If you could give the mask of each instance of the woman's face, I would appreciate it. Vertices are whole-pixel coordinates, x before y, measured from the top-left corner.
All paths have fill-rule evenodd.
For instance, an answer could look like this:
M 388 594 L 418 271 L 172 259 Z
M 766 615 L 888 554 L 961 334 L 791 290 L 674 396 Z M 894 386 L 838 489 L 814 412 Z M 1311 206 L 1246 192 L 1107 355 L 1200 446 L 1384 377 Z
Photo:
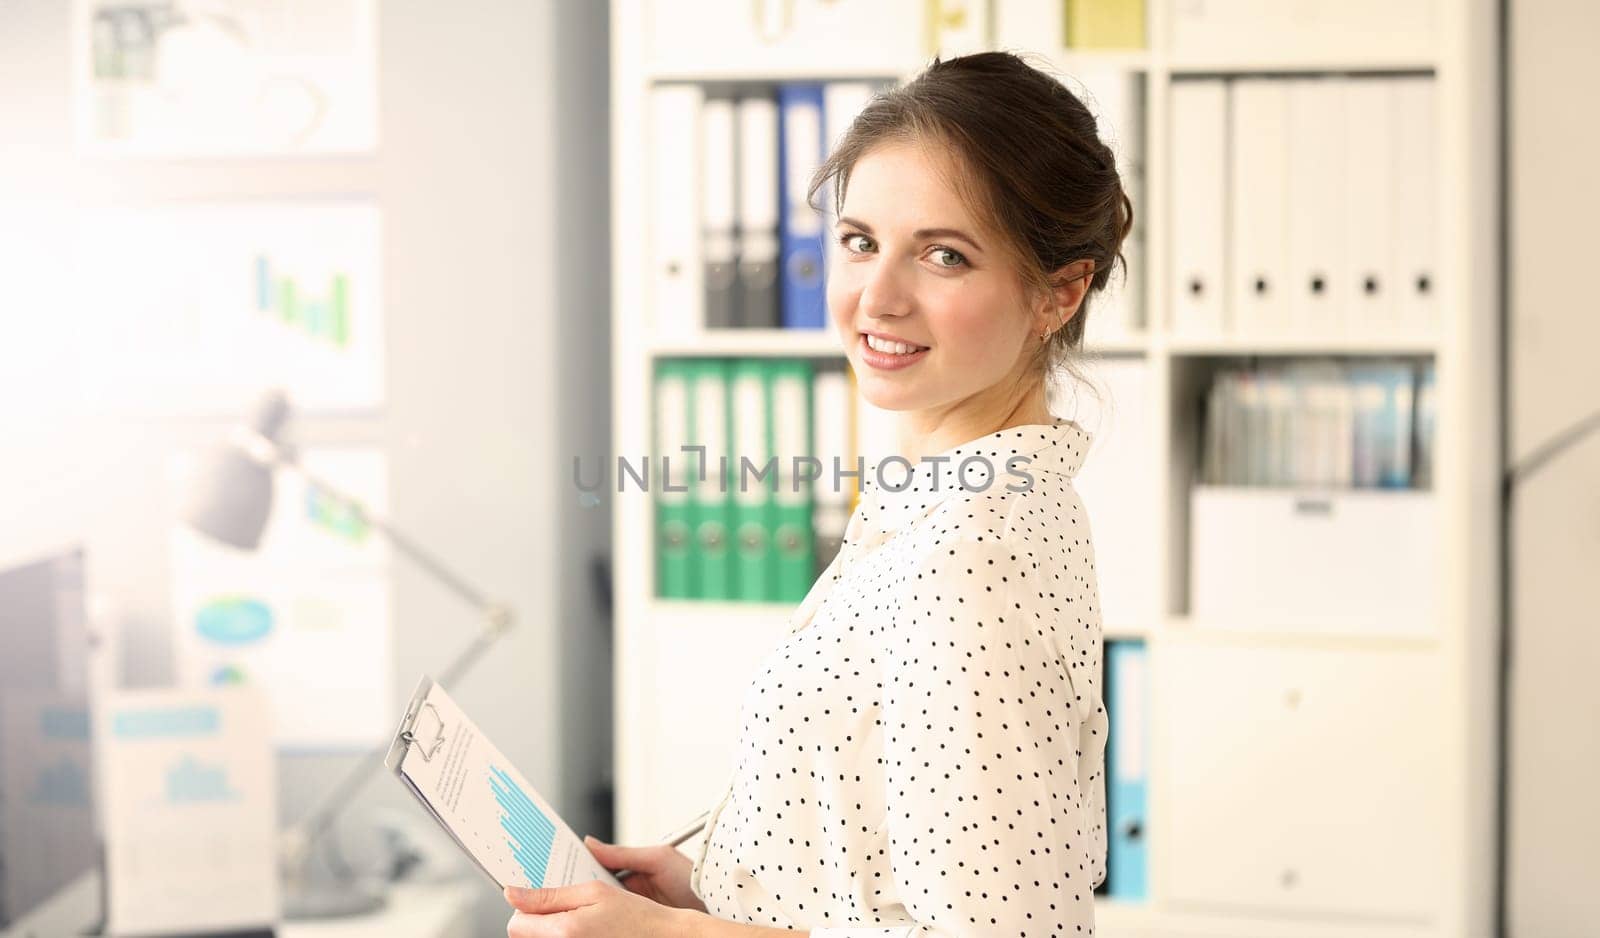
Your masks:
M 872 148 L 853 166 L 834 238 L 827 289 L 829 311 L 864 395 L 874 406 L 897 411 L 938 409 L 956 405 L 1023 371 L 1025 350 L 1038 345 L 1037 331 L 1027 310 L 1018 272 L 991 236 L 984 233 L 922 146 L 896 143 Z M 879 350 L 870 347 L 868 336 L 882 337 L 888 344 Z

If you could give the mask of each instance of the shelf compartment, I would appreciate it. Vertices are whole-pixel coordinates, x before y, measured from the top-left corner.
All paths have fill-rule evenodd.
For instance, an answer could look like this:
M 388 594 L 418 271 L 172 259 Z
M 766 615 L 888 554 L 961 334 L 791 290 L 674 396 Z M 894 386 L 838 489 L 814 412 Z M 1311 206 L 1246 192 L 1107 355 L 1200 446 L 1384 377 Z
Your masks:
M 1189 580 L 1192 618 L 1199 628 L 1210 622 L 1248 629 L 1424 636 L 1436 634 L 1437 506 L 1433 492 L 1414 490 L 1319 490 L 1200 486 L 1191 491 Z
M 1442 834 L 1436 762 L 1424 741 L 1443 720 L 1439 656 L 1424 650 L 1365 650 L 1263 645 L 1193 636 L 1165 642 L 1154 660 L 1155 716 L 1166 773 L 1152 773 L 1164 811 L 1159 818 L 1167 902 L 1192 913 L 1308 917 L 1349 916 L 1378 923 L 1427 922 L 1438 885 L 1435 846 Z M 1219 844 L 1227 845 L 1227 862 L 1217 862 Z

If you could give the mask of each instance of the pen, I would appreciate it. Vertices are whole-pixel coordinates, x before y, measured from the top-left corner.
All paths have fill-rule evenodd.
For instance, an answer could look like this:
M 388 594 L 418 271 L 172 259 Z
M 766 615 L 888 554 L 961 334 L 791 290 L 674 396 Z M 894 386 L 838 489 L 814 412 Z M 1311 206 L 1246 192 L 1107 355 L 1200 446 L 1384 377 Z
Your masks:
M 669 837 L 665 842 L 667 845 L 675 847 L 686 841 L 702 830 L 706 825 L 710 812 L 707 811 L 690 824 Z M 619 882 L 635 874 L 634 870 L 624 869 L 612 874 Z

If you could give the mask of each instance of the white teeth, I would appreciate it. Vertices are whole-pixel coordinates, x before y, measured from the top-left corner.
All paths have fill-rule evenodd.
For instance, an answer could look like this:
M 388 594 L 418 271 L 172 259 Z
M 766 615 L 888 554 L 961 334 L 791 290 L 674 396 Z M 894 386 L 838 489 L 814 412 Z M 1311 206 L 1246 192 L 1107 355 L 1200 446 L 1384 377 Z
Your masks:
M 920 350 L 921 347 L 915 346 L 900 342 L 895 342 L 881 339 L 866 333 L 865 338 L 869 347 L 880 352 L 903 355 Z

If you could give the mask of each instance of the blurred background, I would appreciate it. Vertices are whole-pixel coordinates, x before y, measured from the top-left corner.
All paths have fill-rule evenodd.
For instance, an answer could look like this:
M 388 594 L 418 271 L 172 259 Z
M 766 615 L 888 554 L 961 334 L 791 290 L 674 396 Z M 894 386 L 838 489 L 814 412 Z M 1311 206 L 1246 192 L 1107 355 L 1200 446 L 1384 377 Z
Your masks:
M 1600 335 L 1581 287 L 1600 140 L 1579 103 L 1596 86 L 1600 12 L 1571 0 L 540 0 L 0 0 L 0 931 L 13 935 L 240 933 L 451 936 L 501 933 L 507 911 L 494 890 L 378 761 L 421 675 L 432 674 L 573 830 L 633 844 L 658 841 L 715 806 L 729 777 L 743 686 L 835 550 L 858 494 L 850 479 L 784 484 L 792 456 L 872 462 L 888 454 L 893 416 L 862 402 L 824 310 L 827 217 L 804 203 L 804 180 L 872 94 L 913 77 L 935 55 L 1014 50 L 1065 82 L 1094 112 L 1136 205 L 1126 275 L 1092 303 L 1083 358 L 1052 384 L 1052 408 L 1096 437 L 1078 484 L 1093 523 L 1105 632 L 1110 858 L 1096 910 L 1100 933 L 1120 936 L 1581 936 L 1599 919 L 1599 780 L 1600 382 L 1589 359 Z M 660 473 L 682 444 L 780 466 L 775 484 L 738 496 L 708 484 L 663 491 Z

